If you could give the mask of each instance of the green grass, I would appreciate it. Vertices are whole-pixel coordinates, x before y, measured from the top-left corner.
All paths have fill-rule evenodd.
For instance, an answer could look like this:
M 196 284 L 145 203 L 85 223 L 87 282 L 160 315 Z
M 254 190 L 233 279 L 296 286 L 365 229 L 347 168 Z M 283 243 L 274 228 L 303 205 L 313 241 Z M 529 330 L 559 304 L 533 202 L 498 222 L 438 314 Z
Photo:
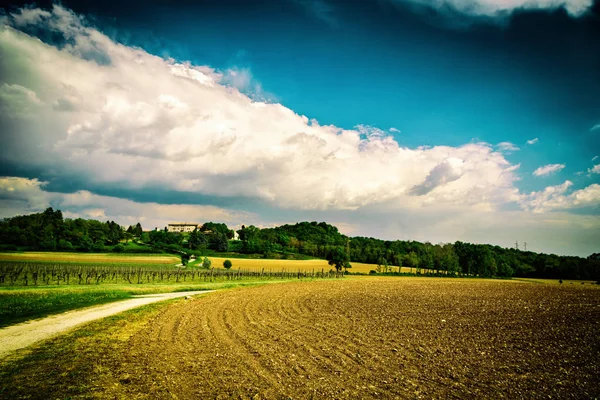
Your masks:
M 58 289 L 20 290 L 0 291 L 0 327 L 6 326 L 25 321 L 78 308 L 107 303 L 132 297 L 127 291 L 119 290 L 108 290 L 104 288 L 97 290 L 73 288 L 62 288 Z
M 120 285 L 80 286 L 81 285 L 30 288 L 0 288 L 0 328 L 25 321 L 80 308 L 108 303 L 129 298 L 134 295 L 201 290 L 211 290 L 250 286 L 267 283 L 267 281 L 234 281 L 208 282 L 200 284 L 178 284 Z M 283 280 L 275 280 L 272 282 L 283 282 Z
M 148 305 L 86 324 L 81 328 L 22 350 L 13 356 L 0 361 L 0 398 L 22 399 L 26 398 L 35 399 L 77 399 L 95 398 L 95 394 L 101 393 L 111 387 L 104 384 L 107 379 L 114 384 L 113 370 L 112 366 L 122 351 L 129 337 L 139 330 L 167 304 L 183 300 L 177 299 Z

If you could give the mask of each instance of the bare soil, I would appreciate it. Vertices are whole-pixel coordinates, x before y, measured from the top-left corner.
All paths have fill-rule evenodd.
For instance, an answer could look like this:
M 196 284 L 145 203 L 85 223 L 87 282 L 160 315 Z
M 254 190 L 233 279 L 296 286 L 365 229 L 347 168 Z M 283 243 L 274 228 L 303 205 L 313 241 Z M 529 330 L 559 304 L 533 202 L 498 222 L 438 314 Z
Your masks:
M 226 291 L 169 306 L 110 357 L 104 358 L 99 369 L 105 372 L 94 382 L 99 389 L 94 398 L 175 399 L 268 399 L 461 398 L 598 398 L 600 394 L 600 291 L 592 285 L 551 285 L 480 280 L 393 278 L 364 278 L 262 286 Z
M 0 360 L 16 351 L 27 347 L 37 342 L 51 338 L 85 323 L 120 313 L 124 311 L 165 300 L 207 293 L 213 291 L 190 291 L 184 292 L 166 293 L 134 296 L 134 298 L 98 306 L 89 307 L 84 309 L 67 312 L 32 321 L 22 323 L 0 329 Z

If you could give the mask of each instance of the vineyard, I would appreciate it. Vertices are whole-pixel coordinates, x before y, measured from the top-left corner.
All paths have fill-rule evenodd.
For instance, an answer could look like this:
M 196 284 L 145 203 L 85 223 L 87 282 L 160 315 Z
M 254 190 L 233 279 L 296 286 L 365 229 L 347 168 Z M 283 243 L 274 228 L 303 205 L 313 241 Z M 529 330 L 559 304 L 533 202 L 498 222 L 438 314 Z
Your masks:
M 181 268 L 172 266 L 156 265 L 143 266 L 136 264 L 91 264 L 0 261 L 0 287 L 55 285 L 79 285 L 124 284 L 185 283 L 210 282 L 224 280 L 263 279 L 277 279 L 330 278 L 341 277 L 342 275 L 326 269 L 307 271 L 291 271 L 284 268 L 277 270 L 266 269 L 258 270 L 247 270 L 237 269 L 231 270 L 219 269 Z

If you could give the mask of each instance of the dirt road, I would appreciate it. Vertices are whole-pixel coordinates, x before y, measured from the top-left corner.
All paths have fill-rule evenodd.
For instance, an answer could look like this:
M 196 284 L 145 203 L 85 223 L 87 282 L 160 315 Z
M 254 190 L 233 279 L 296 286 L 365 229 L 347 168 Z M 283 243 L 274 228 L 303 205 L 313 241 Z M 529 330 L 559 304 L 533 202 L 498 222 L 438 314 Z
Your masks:
M 208 293 L 213 291 L 191 291 L 187 292 L 182 292 L 134 296 L 134 298 L 100 306 L 86 308 L 81 310 L 71 311 L 57 315 L 0 329 L 0 359 L 1 359 L 16 350 L 27 347 L 36 342 L 50 338 L 79 325 L 98 319 L 113 315 L 131 309 L 145 305 L 169 299 Z

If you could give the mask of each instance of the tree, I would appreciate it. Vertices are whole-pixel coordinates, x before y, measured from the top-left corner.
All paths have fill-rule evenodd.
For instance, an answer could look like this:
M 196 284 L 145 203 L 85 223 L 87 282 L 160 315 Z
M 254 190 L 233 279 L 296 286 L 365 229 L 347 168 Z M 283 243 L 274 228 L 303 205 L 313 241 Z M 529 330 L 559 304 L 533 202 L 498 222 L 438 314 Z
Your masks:
M 126 244 L 131 240 L 133 239 L 133 233 L 128 231 L 124 233 L 125 242 Z
M 335 267 L 339 273 L 343 268 L 347 269 L 352 267 L 349 262 L 349 257 L 347 253 L 339 247 L 336 247 L 330 251 L 327 255 L 328 264 Z
M 224 252 L 228 251 L 228 247 L 229 245 L 228 240 L 226 235 L 218 232 L 208 235 L 208 246 L 209 248 L 219 252 Z
M 208 269 L 210 268 L 212 263 L 210 259 L 208 257 L 204 257 L 202 264 L 202 267 L 206 269 Z
M 58 244 L 58 248 L 62 250 L 69 250 L 67 251 L 73 250 L 73 246 L 72 243 L 64 239 L 60 239 Z
M 186 266 L 188 263 L 190 258 L 190 254 L 184 252 L 182 253 L 181 254 L 181 262 L 183 266 Z
M 231 261 L 227 259 L 223 263 L 224 268 L 229 269 L 232 267 L 232 263 Z
M 506 277 L 510 277 L 514 275 L 514 271 L 511 267 L 510 265 L 505 262 L 502 262 L 499 267 L 498 270 L 498 275 L 501 276 Z
M 442 269 L 445 269 L 449 274 L 453 275 L 457 273 L 460 269 L 458 256 L 456 254 L 454 250 L 454 246 L 451 244 L 446 244 L 441 247 L 441 251 Z
M 414 251 L 412 251 L 404 257 L 404 263 L 407 267 L 411 268 L 410 269 L 411 274 L 413 268 L 418 268 L 420 260 L 419 259 L 417 255 Z
M 134 235 L 138 237 L 140 237 L 141 236 L 143 232 L 141 224 L 138 222 L 133 230 Z
M 207 241 L 206 237 L 204 233 L 195 228 L 194 231 L 189 234 L 188 240 L 188 244 L 190 249 L 197 249 L 202 247 L 206 247 Z
M 253 225 L 251 225 L 247 227 L 243 225 L 242 225 L 241 229 L 237 231 L 237 232 L 239 236 L 239 240 L 246 242 L 251 241 L 256 239 L 260 232 L 260 229 L 256 227 Z

